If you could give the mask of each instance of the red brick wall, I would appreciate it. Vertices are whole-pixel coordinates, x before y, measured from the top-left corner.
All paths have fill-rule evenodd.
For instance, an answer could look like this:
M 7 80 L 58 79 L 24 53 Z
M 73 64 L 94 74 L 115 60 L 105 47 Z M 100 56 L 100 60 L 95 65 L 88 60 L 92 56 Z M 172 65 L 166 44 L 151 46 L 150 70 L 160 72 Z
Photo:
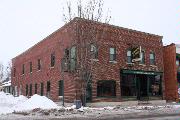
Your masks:
M 75 35 L 73 27 L 75 26 L 75 24 L 71 22 L 58 30 L 46 38 L 42 41 L 38 43 L 20 55 L 14 58 L 12 61 L 13 69 L 15 66 L 16 70 L 16 75 L 14 78 L 12 75 L 12 85 L 14 86 L 18 86 L 18 89 L 22 84 L 22 94 L 25 95 L 26 91 L 26 84 L 30 85 L 31 83 L 33 86 L 33 92 L 31 93 L 34 93 L 34 88 L 36 82 L 38 85 L 38 94 L 40 94 L 40 85 L 42 81 L 44 84 L 44 95 L 46 95 L 47 80 L 51 82 L 51 91 L 50 95 L 53 100 L 57 101 L 58 99 L 58 81 L 63 79 L 61 75 L 60 70 L 61 59 L 64 55 L 64 49 L 70 46 L 74 43 L 72 41 Z M 65 87 L 64 85 L 65 91 L 65 100 L 68 101 L 72 101 L 73 98 L 74 100 L 75 94 L 75 85 L 71 75 L 70 74 L 64 76 L 66 80 L 65 81 Z M 50 67 L 51 55 L 54 51 L 55 53 L 55 67 Z M 42 67 L 40 71 L 38 71 L 37 66 L 38 62 L 36 60 L 41 59 Z M 29 63 L 31 60 L 33 68 L 32 73 L 29 72 Z M 23 64 L 25 64 L 25 74 L 23 75 L 21 74 Z
M 123 69 L 138 70 L 163 72 L 163 50 L 162 37 L 158 36 L 127 29 L 125 28 L 121 28 L 104 24 L 94 23 L 95 24 L 87 23 L 83 23 L 87 21 L 82 21 L 83 26 L 85 32 L 88 32 L 90 28 L 88 26 L 93 27 L 97 29 L 97 34 L 95 35 L 97 40 L 97 44 L 99 48 L 98 57 L 98 61 L 94 61 L 93 64 L 93 74 L 92 93 L 93 101 L 121 101 L 120 80 L 120 70 Z M 116 82 L 116 95 L 117 97 L 113 99 L 111 97 L 110 99 L 106 98 L 102 99 L 103 98 L 97 98 L 97 82 L 100 80 L 115 80 Z M 126 62 L 127 49 L 131 47 L 132 46 L 141 46 L 142 48 L 145 52 L 145 65 L 135 64 L 131 66 L 129 66 Z M 113 63 L 109 62 L 109 48 L 111 47 L 116 47 L 116 51 L 117 55 L 116 63 Z M 149 55 L 151 51 L 155 52 L 155 56 L 156 58 L 155 60 L 156 64 L 154 65 L 150 65 L 149 60 Z M 162 84 L 163 90 L 163 92 L 164 93 L 164 79 Z M 104 31 L 103 36 L 102 35 L 102 31 Z M 163 95 L 163 99 L 164 98 L 164 94 Z
M 165 88 L 166 100 L 177 101 L 178 101 L 178 89 L 177 76 L 176 61 L 176 48 L 175 44 L 170 44 L 172 45 L 165 46 L 163 52 L 164 50 L 164 56 L 163 54 L 164 60 L 164 72 Z
M 92 80 L 93 78 L 92 87 L 92 93 L 93 101 L 121 101 L 120 80 L 120 70 L 123 69 L 139 70 L 152 71 L 159 71 L 163 72 L 163 52 L 162 37 L 146 33 L 128 29 L 100 23 L 96 22 L 90 23 L 90 21 L 79 19 L 74 19 L 72 22 L 66 25 L 51 35 L 22 54 L 16 57 L 12 61 L 13 65 L 16 69 L 16 77 L 12 77 L 12 86 L 18 86 L 22 85 L 23 89 L 23 93 L 25 96 L 25 90 L 26 84 L 33 84 L 33 94 L 34 92 L 34 84 L 37 83 L 38 85 L 38 94 L 40 94 L 40 83 L 44 81 L 45 90 L 44 88 L 44 93 L 46 93 L 46 83 L 48 80 L 51 81 L 51 92 L 50 96 L 54 101 L 58 101 L 58 81 L 62 79 L 60 72 L 60 61 L 63 56 L 64 49 L 78 43 L 79 42 L 76 29 L 77 26 L 83 26 L 84 33 L 89 33 L 89 27 L 94 27 L 96 30 L 95 36 L 97 44 L 99 48 L 98 57 L 98 61 L 93 61 Z M 77 87 L 81 85 L 79 85 L 77 74 L 65 73 L 65 102 L 71 102 L 75 99 L 79 99 L 80 95 L 80 88 Z M 105 99 L 97 98 L 97 82 L 100 80 L 116 80 L 116 98 L 112 99 Z M 142 46 L 142 48 L 145 52 L 145 65 L 135 64 L 129 66 L 126 62 L 126 55 L 127 49 L 132 46 Z M 109 63 L 109 47 L 116 47 L 117 59 L 116 63 Z M 156 62 L 155 66 L 149 65 L 149 54 L 151 51 L 155 52 Z M 55 52 L 56 59 L 56 63 L 54 68 L 50 68 L 50 56 L 52 52 Z M 42 71 L 37 71 L 37 59 L 42 59 Z M 33 63 L 33 71 L 31 75 L 29 72 L 29 63 L 31 60 Z M 25 75 L 21 75 L 22 64 L 25 64 Z M 84 38 L 88 41 L 85 35 Z M 163 92 L 164 90 L 164 83 L 163 85 Z M 80 62 L 79 58 L 76 59 Z

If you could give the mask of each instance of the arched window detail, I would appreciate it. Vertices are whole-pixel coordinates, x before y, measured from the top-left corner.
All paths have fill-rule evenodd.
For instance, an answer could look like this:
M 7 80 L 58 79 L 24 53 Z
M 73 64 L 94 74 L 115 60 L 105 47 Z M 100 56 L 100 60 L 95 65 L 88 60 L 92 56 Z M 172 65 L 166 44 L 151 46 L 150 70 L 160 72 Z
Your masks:
M 90 48 L 91 56 L 92 59 L 98 59 L 98 50 L 96 45 L 94 44 L 90 44 Z
M 131 49 L 128 49 L 127 52 L 127 63 L 132 63 L 132 56 Z
M 141 59 L 140 64 L 145 64 L 145 51 L 141 51 Z
M 150 56 L 150 65 L 155 65 L 155 53 L 153 52 L 151 52 L 149 58 Z

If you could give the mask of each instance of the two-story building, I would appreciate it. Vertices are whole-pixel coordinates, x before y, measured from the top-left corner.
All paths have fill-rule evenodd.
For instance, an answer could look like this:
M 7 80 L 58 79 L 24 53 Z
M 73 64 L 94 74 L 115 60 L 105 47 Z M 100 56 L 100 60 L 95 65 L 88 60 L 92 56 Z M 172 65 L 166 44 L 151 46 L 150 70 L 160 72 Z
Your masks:
M 54 101 L 58 101 L 59 97 L 64 95 L 65 102 L 72 102 L 75 100 L 81 100 L 85 97 L 89 102 L 108 101 L 115 102 L 113 101 L 140 100 L 148 99 L 153 100 L 160 100 L 164 99 L 164 89 L 165 91 L 163 72 L 163 51 L 162 36 L 147 33 L 98 22 L 77 18 L 74 19 L 32 47 L 18 56 L 12 59 L 12 84 L 18 93 L 28 96 L 35 94 L 45 95 L 49 97 Z

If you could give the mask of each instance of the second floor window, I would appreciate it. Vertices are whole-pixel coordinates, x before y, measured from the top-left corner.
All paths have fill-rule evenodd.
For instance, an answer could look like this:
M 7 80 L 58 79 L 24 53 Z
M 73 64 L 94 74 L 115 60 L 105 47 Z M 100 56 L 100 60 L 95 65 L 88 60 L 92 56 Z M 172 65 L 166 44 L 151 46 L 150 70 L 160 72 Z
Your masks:
M 52 53 L 51 56 L 51 67 L 54 67 L 55 65 L 55 53 Z
M 150 55 L 150 65 L 155 65 L 155 56 L 154 52 L 151 52 Z
M 114 48 L 110 48 L 110 52 L 109 50 L 110 54 L 110 61 L 115 61 L 116 59 L 116 49 Z
M 141 59 L 140 64 L 145 64 L 145 52 L 143 51 L 141 51 Z
M 22 68 L 22 73 L 24 76 L 25 70 L 25 65 L 23 63 Z
M 38 67 L 37 65 L 39 71 L 40 69 L 41 71 L 41 61 L 42 60 L 38 59 Z
M 13 77 L 17 76 L 16 75 L 16 68 L 14 67 L 13 73 Z
M 30 64 L 30 73 L 32 73 L 32 62 L 28 63 Z
M 77 47 L 73 46 L 70 51 L 70 70 L 75 70 L 76 66 L 76 48 Z
M 132 63 L 132 59 L 131 50 L 127 50 L 127 63 Z
M 93 59 L 97 59 L 98 57 L 98 50 L 96 46 L 97 45 L 91 44 L 90 46 L 91 58 Z

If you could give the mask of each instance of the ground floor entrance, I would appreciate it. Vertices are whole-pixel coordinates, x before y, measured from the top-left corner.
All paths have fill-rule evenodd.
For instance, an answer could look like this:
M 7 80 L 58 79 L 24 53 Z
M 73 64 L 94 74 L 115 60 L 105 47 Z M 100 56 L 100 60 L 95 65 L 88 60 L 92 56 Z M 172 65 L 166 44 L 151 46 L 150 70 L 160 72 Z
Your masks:
M 162 99 L 162 73 L 158 72 L 141 71 L 123 70 L 121 72 L 121 83 L 120 81 L 121 93 L 122 99 L 129 100 L 141 100 L 158 99 Z

